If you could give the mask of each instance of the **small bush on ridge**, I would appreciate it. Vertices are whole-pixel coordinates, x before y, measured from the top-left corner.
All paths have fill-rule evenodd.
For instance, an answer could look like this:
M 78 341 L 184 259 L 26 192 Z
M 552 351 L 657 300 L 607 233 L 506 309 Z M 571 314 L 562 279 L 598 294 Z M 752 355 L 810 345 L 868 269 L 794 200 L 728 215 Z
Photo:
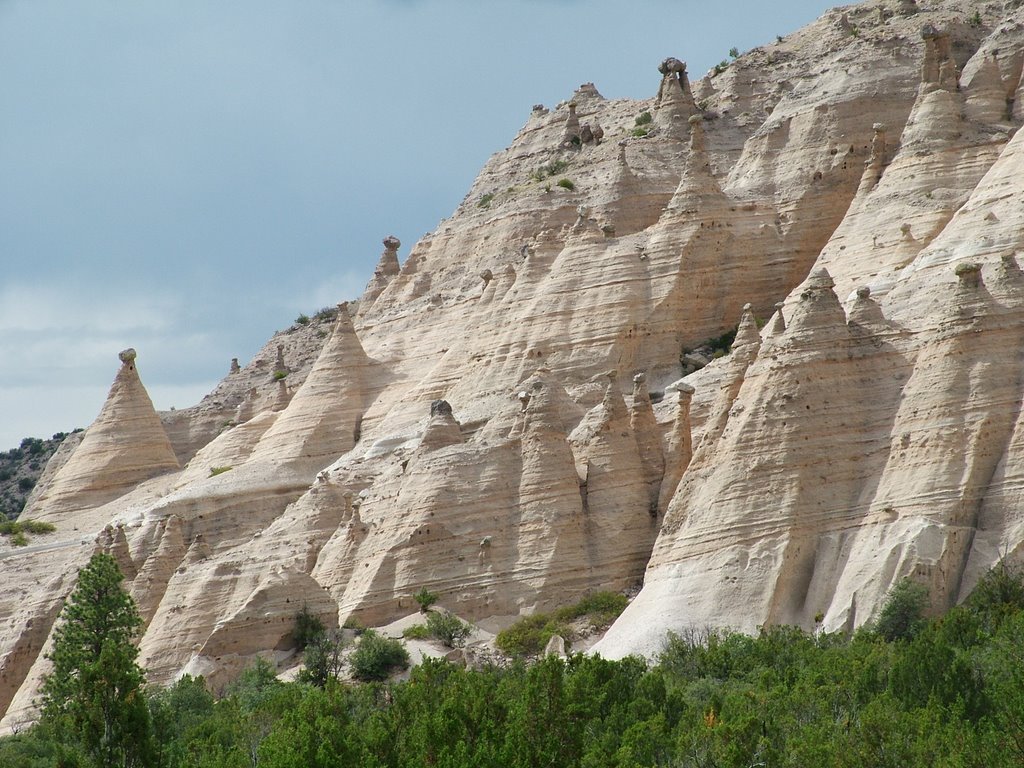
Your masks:
M 431 635 L 442 642 L 445 647 L 453 648 L 462 647 L 472 631 L 471 627 L 452 614 L 439 612 L 431 612 L 428 617 L 426 627 Z
M 349 658 L 349 663 L 353 676 L 362 681 L 383 681 L 393 672 L 409 667 L 409 658 L 408 653 L 400 641 L 385 637 L 372 630 L 365 630 L 356 649 Z

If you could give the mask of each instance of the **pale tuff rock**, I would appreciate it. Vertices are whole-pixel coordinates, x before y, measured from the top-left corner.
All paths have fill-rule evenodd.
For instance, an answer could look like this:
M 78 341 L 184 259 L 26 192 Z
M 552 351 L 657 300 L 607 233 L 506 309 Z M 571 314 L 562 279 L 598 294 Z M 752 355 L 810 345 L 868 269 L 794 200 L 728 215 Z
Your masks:
M 743 305 L 743 312 L 737 328 L 736 335 L 731 346 L 732 351 L 739 349 L 748 350 L 756 350 L 761 342 L 760 332 L 750 303 Z M 826 272 L 824 276 L 824 283 L 827 287 L 831 287 L 831 281 Z
M 686 136 L 688 121 L 697 111 L 687 76 L 686 64 L 678 59 L 671 57 L 666 59 L 659 65 L 658 69 L 662 76 L 655 104 L 653 124 L 659 133 L 667 137 L 681 139 Z
M 665 458 L 662 451 L 662 439 L 660 430 L 657 424 L 648 390 L 646 373 L 640 372 L 633 377 L 633 394 L 630 412 L 630 428 L 637 442 L 644 479 L 648 488 L 649 503 L 648 507 L 652 516 L 657 514 L 659 493 L 662 480 L 665 473 Z
M 681 379 L 669 387 L 677 393 L 677 410 L 665 446 L 665 472 L 660 487 L 657 508 L 659 517 L 663 517 L 665 512 L 692 457 L 692 432 L 690 418 L 690 407 L 691 399 L 695 391 L 693 387 Z
M 965 115 L 968 120 L 984 124 L 1006 123 L 1009 119 L 1008 108 L 1008 98 L 1012 98 L 1012 94 L 1007 95 L 995 54 L 981 56 L 977 67 L 962 78 L 962 87 L 966 93 L 965 104 Z
M 872 127 L 873 132 L 870 155 L 865 164 L 865 169 L 857 195 L 862 196 L 868 193 L 880 180 L 884 168 L 888 161 L 886 138 L 887 126 L 883 123 L 874 123 Z
M 607 375 L 605 394 L 601 403 L 590 410 L 568 437 L 579 480 L 578 497 L 582 499 L 586 543 L 591 567 L 600 568 L 602 582 L 613 588 L 625 588 L 640 578 L 656 533 L 655 523 L 651 513 L 651 483 L 660 483 L 662 470 L 655 476 L 647 473 L 654 467 L 645 468 L 639 445 L 648 442 L 631 429 L 632 417 L 619 390 L 616 372 Z M 653 427 L 642 415 L 637 423 L 645 428 Z M 661 446 L 649 446 L 648 460 L 653 462 L 653 451 Z
M 430 418 L 420 442 L 420 448 L 429 451 L 434 450 L 463 442 L 459 425 L 453 415 L 451 406 L 446 400 L 435 400 L 430 407 Z
M 712 453 L 726 426 L 731 410 L 742 385 L 748 368 L 756 358 L 760 349 L 759 343 L 755 342 L 748 332 L 740 339 L 748 343 L 734 344 L 732 352 L 725 361 L 720 381 L 720 387 L 710 406 L 704 423 L 700 441 L 696 446 L 693 453 L 706 456 Z M 663 525 L 670 522 L 667 513 Z
M 137 575 L 137 568 L 131 556 L 123 524 L 118 524 L 115 529 L 108 525 L 104 530 L 102 535 L 103 541 L 103 551 L 114 558 L 126 580 L 132 580 Z
M 936 85 L 947 90 L 956 90 L 958 76 L 955 62 L 951 55 L 951 44 L 950 35 L 937 29 L 932 24 L 928 23 L 921 28 L 921 36 L 925 43 L 921 74 L 922 83 L 926 85 Z
M 775 306 L 775 312 L 772 316 L 771 323 L 769 327 L 769 336 L 774 339 L 780 336 L 786 331 L 786 323 L 783 311 L 785 303 L 779 302 Z
M 990 565 L 1005 556 L 1017 561 L 1023 553 L 1024 517 L 1020 512 L 1024 485 L 1024 425 L 1019 404 L 1006 450 L 999 460 L 978 512 L 977 528 L 966 565 L 958 599 L 965 598 Z M 1019 326 L 1024 312 L 1024 276 L 1013 253 L 1007 253 L 1002 256 L 991 281 L 991 291 L 1005 317 L 1003 321 L 1008 327 Z
M 140 379 L 135 362 L 135 349 L 126 349 L 119 354 L 121 365 L 102 409 L 73 454 L 53 479 L 48 488 L 35 498 L 34 503 L 24 513 L 27 518 L 58 522 L 67 519 L 82 510 L 96 507 L 120 496 L 146 479 L 179 469 L 179 465 L 160 420 Z
M 577 105 L 575 101 L 570 101 L 567 105 L 567 114 L 561 140 L 561 146 L 568 147 L 581 142 L 581 134 L 580 122 L 576 113 Z
M 956 285 L 936 286 L 936 292 L 946 300 L 938 302 L 932 314 L 933 330 L 929 330 L 892 422 L 893 444 L 870 505 L 876 516 L 858 529 L 850 548 L 850 566 L 836 587 L 836 602 L 842 605 L 855 592 L 863 595 L 880 581 L 887 582 L 912 571 L 929 581 L 936 606 L 948 607 L 954 601 L 964 577 L 982 499 L 1013 427 L 1013 414 L 1019 399 L 1019 368 L 1013 361 L 1021 350 L 1022 339 L 1018 323 L 1007 324 L 981 280 L 977 265 L 958 266 Z M 999 353 L 975 342 L 981 328 Z M 857 599 L 858 611 L 872 606 L 864 598 Z M 870 592 L 876 604 L 881 599 Z
M 276 360 L 278 345 L 283 346 L 290 370 L 285 381 L 285 396 L 289 386 L 295 389 L 301 385 L 323 347 L 330 325 L 328 320 L 315 316 L 306 325 L 296 324 L 274 335 L 253 358 L 236 373 L 227 375 L 198 405 L 161 413 L 160 417 L 180 464 L 185 466 L 200 449 L 223 432 L 227 426 L 244 422 L 256 414 L 274 407 L 281 394 L 281 382 L 273 378 L 272 373 Z
M 257 392 L 256 388 L 250 388 L 247 393 L 244 400 L 239 405 L 236 410 L 233 420 L 235 424 L 242 424 L 250 420 L 255 414 L 256 410 Z
M 600 93 L 593 82 L 588 82 L 580 85 L 573 94 L 573 101 L 579 103 L 588 100 L 603 100 L 604 98 Z
M 36 719 L 36 708 L 33 701 L 43 675 L 52 668 L 44 655 L 52 649 L 51 633 L 64 601 L 74 587 L 77 571 L 65 573 L 59 567 L 59 560 L 47 558 L 42 564 L 52 569 L 46 576 L 27 573 L 25 569 L 5 581 L 5 588 L 0 599 L 0 609 L 5 617 L 5 642 L 0 660 L 0 708 L 8 713 L 7 721 L 11 726 L 27 724 Z M 83 549 L 80 558 L 70 562 L 77 568 L 83 566 L 90 555 Z
M 567 398 L 562 388 L 545 376 L 536 376 L 528 384 L 530 399 L 524 414 L 524 424 L 520 450 L 521 470 L 518 488 L 519 528 L 516 569 L 536 576 L 527 579 L 538 595 L 576 591 L 584 581 L 584 574 L 564 573 L 561 569 L 566 562 L 585 563 L 583 506 L 575 464 L 559 403 Z
M 337 626 L 337 607 L 309 575 L 325 542 L 343 521 L 344 491 L 328 479 L 315 481 L 310 490 L 264 530 L 212 548 L 202 533 L 195 534 L 187 550 L 180 534 L 182 527 L 170 518 L 158 553 L 150 557 L 161 597 L 140 648 L 147 666 L 160 674 L 188 667 L 222 675 L 235 672 L 230 665 L 244 667 L 254 655 L 285 643 L 303 603 L 329 627 Z M 184 606 L 200 605 L 204 610 L 183 612 Z M 216 664 L 217 657 L 231 658 L 231 665 Z M 139 575 L 133 586 L 133 593 L 140 588 Z
M 157 610 L 171 577 L 182 561 L 187 551 L 183 533 L 183 522 L 178 516 L 172 515 L 158 523 L 157 528 L 158 544 L 155 551 L 147 557 L 133 580 L 129 591 L 135 601 L 144 624 L 148 624 Z
M 645 586 L 597 650 L 610 655 L 658 652 L 666 630 L 708 625 L 753 629 L 767 621 L 854 628 L 875 615 L 889 586 L 908 573 L 930 584 L 936 608 L 962 598 L 1002 553 L 1023 558 L 1024 429 L 1020 415 L 1024 278 L 1014 257 L 1023 247 L 1021 81 L 1024 40 L 1018 9 L 938 0 L 850 6 L 690 84 L 681 60 L 663 63 L 659 93 L 641 101 L 605 100 L 589 83 L 552 111 L 537 107 L 510 146 L 489 159 L 462 205 L 398 265 L 398 241 L 389 239 L 360 306 L 281 331 L 197 405 L 146 422 L 106 408 L 70 458 L 63 449 L 31 504 L 67 533 L 51 550 L 1 553 L 0 701 L 5 727 L 26 717 L 46 663 L 39 655 L 70 579 L 46 581 L 48 573 L 74 573 L 100 540 L 135 577 L 130 585 L 147 621 L 141 656 L 157 683 L 188 671 L 224 683 L 260 653 L 287 653 L 287 631 L 304 600 L 330 625 L 352 616 L 380 625 L 410 613 L 412 593 L 425 586 L 468 618 L 505 617 L 565 604 L 595 589 Z M 732 351 L 680 379 L 684 354 L 737 327 Z M 130 370 L 121 372 L 110 397 L 141 415 L 142 397 L 127 397 Z M 654 116 L 647 136 L 633 135 L 644 111 Z
M 274 423 L 262 437 L 253 452 L 252 460 L 295 461 L 312 463 L 321 468 L 352 448 L 359 439 L 360 422 L 369 403 L 374 385 L 372 363 L 362 348 L 345 304 L 340 304 L 330 338 L 303 384 Z
M 708 428 L 670 504 L 640 594 L 597 648 L 615 656 L 627 647 L 650 654 L 660 646 L 665 630 L 704 625 L 710 617 L 721 613 L 721 603 L 737 601 L 753 609 L 753 613 L 730 612 L 730 625 L 750 631 L 763 621 L 806 624 L 822 606 L 817 601 L 819 594 L 829 594 L 827 582 L 834 572 L 834 536 L 856 515 L 860 468 L 866 459 L 858 440 L 836 437 L 872 424 L 872 408 L 885 404 L 877 392 L 892 366 L 895 352 L 864 351 L 848 332 L 845 317 L 826 270 L 818 270 L 805 281 L 784 334 L 746 366 L 736 365 L 742 381 L 724 392 L 719 412 L 728 407 L 722 423 Z M 752 341 L 735 349 L 733 355 L 757 343 Z
M 181 488 L 219 472 L 238 467 L 246 462 L 264 434 L 276 420 L 288 402 L 284 402 L 281 407 L 266 411 L 240 422 L 237 426 L 227 429 L 202 448 L 186 466 L 176 482 L 176 487 Z
M 331 584 L 343 618 L 354 614 L 364 621 L 380 621 L 408 607 L 410 595 L 425 585 L 466 616 L 505 614 L 558 604 L 553 595 L 580 596 L 587 590 L 608 584 L 625 586 L 639 578 L 654 532 L 639 497 L 644 523 L 638 528 L 611 489 L 624 482 L 642 495 L 639 460 L 621 394 L 610 399 L 616 431 L 596 438 L 585 456 L 574 454 L 566 434 L 580 419 L 580 409 L 543 369 L 528 378 L 502 408 L 515 420 L 508 438 L 487 429 L 443 445 L 428 438 L 435 428 L 455 439 L 457 427 L 445 402 L 434 403 L 431 424 L 418 447 L 397 449 L 389 466 L 357 495 L 358 506 L 325 545 L 312 572 L 318 582 Z M 603 441 L 610 439 L 632 443 L 631 474 L 608 474 L 605 467 L 614 454 Z M 587 507 L 578 464 L 592 458 L 597 495 L 596 503 Z M 362 481 L 358 464 L 340 466 L 338 480 L 356 488 Z M 599 551 L 612 567 L 596 571 Z M 404 510 L 400 518 L 393 516 L 396 503 Z M 504 508 L 516 510 L 510 515 L 496 513 Z
M 271 406 L 271 410 L 275 412 L 283 411 L 288 405 L 291 399 L 293 393 L 290 391 L 286 382 L 283 378 L 277 378 L 276 391 L 274 400 Z
M 856 298 L 848 309 L 847 321 L 852 333 L 868 336 L 882 335 L 892 326 L 885 317 L 880 305 L 871 296 L 870 286 L 862 286 L 856 290 Z
M 397 237 L 390 235 L 383 240 L 384 250 L 381 255 L 373 275 L 364 292 L 359 304 L 359 311 L 364 314 L 372 305 L 375 300 L 401 271 L 398 257 L 398 253 L 401 243 Z
M 923 80 L 899 141 L 899 148 L 891 162 L 879 163 L 874 148 L 851 208 L 823 250 L 818 263 L 833 269 L 840 295 L 847 295 L 855 286 L 855 280 L 865 281 L 876 297 L 883 297 L 897 279 L 899 270 L 912 263 L 917 256 L 946 225 L 990 167 L 1005 144 L 992 131 L 1000 126 L 979 114 L 965 121 L 964 95 L 959 90 L 940 87 L 937 82 Z M 925 37 L 936 63 L 941 52 L 935 39 Z M 966 65 L 973 72 L 977 59 L 985 55 L 980 51 Z M 936 65 L 923 73 L 925 77 L 938 77 Z
M 566 642 L 560 635 L 552 635 L 545 647 L 544 652 L 544 657 L 553 656 L 564 658 L 566 655 Z
M 678 214 L 690 214 L 717 210 L 723 214 L 728 204 L 717 181 L 711 173 L 709 160 L 706 149 L 703 121 L 702 116 L 694 115 L 688 119 L 689 133 L 689 150 L 686 156 L 683 174 L 678 187 L 669 202 L 666 210 Z M 714 228 L 713 221 L 708 224 Z

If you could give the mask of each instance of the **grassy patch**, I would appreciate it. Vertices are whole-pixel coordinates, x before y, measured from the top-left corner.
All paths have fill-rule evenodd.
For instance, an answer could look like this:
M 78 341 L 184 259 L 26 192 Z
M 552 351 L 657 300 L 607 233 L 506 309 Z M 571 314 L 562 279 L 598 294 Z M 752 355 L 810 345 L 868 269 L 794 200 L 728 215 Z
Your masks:
M 542 165 L 530 174 L 531 179 L 539 182 L 557 175 L 566 169 L 569 163 L 560 159 L 544 165 Z
M 424 624 L 417 624 L 409 627 L 403 631 L 402 636 L 405 639 L 426 640 L 431 638 L 431 634 L 426 625 Z
M 328 306 L 317 310 L 313 316 L 313 319 L 320 322 L 327 321 L 332 321 L 336 319 L 338 312 L 338 308 L 335 306 Z
M 528 657 L 540 655 L 552 636 L 558 635 L 570 642 L 578 636 L 576 626 L 580 619 L 586 619 L 589 631 L 598 631 L 607 628 L 627 606 L 628 600 L 624 595 L 614 592 L 603 591 L 591 594 L 575 604 L 563 607 L 551 613 L 538 613 L 524 618 L 499 633 L 496 639 L 496 645 L 502 652 L 514 657 Z
M 6 521 L 0 522 L 0 535 L 8 537 L 14 546 L 25 546 L 29 543 L 27 534 L 38 535 L 55 532 L 56 528 L 52 523 L 32 520 L 21 520 L 19 521 Z
M 631 135 L 638 138 L 646 137 L 651 131 L 653 119 L 652 114 L 646 110 L 640 113 L 635 119 L 634 127 L 631 131 Z

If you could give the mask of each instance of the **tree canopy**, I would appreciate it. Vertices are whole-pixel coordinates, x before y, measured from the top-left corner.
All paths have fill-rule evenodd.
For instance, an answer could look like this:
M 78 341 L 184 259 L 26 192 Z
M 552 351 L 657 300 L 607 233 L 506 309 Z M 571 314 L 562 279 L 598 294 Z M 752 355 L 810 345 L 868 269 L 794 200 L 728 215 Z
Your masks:
M 280 682 L 273 663 L 257 660 L 219 700 L 209 694 L 202 679 L 185 677 L 163 692 L 147 693 L 137 688 L 114 712 L 107 741 L 95 742 L 102 709 L 84 681 L 103 686 L 138 672 L 130 642 L 136 623 L 118 595 L 105 589 L 72 597 L 57 649 L 78 660 L 65 665 L 60 685 L 53 675 L 47 683 L 47 716 L 40 727 L 0 740 L 0 767 L 55 768 L 144 765 L 148 768 L 279 768 L 358 765 L 374 768 L 434 765 L 449 768 L 524 768 L 547 765 L 571 768 L 674 766 L 726 768 L 828 766 L 835 768 L 1009 768 L 1024 765 L 1024 582 L 1019 571 L 1002 568 L 989 575 L 966 602 L 940 617 L 919 617 L 920 601 L 895 590 L 886 614 L 911 619 L 845 633 L 806 632 L 791 626 L 764 627 L 756 637 L 717 629 L 671 636 L 656 664 L 637 658 L 612 661 L 590 656 L 551 657 L 476 668 L 427 659 L 410 671 L 408 680 L 346 684 L 332 674 L 305 682 Z M 70 606 L 102 605 L 123 651 L 119 658 L 133 661 L 124 670 L 110 664 L 107 679 L 91 678 L 96 646 L 102 661 L 105 646 L 85 643 L 98 619 L 91 610 L 78 614 Z M 82 576 L 81 590 L 117 580 L 106 562 Z M 146 714 L 135 706 L 148 698 L 159 749 L 150 753 Z M 136 725 L 136 745 L 112 737 L 130 735 Z M 380 638 L 369 632 L 371 651 Z
M 48 657 L 54 666 L 42 685 L 42 721 L 54 734 L 67 753 L 80 753 L 81 761 L 106 768 L 148 766 L 153 746 L 148 706 L 143 694 L 144 672 L 136 662 L 138 651 L 135 642 L 142 624 L 133 601 L 121 586 L 123 577 L 115 560 L 109 555 L 95 554 L 80 572 L 77 585 L 59 617 L 52 650 Z

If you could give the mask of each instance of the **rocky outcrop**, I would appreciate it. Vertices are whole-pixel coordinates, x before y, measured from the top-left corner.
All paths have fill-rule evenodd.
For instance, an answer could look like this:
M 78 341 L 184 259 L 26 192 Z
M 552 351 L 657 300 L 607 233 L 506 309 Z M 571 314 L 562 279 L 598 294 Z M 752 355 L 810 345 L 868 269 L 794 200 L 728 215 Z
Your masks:
M 304 602 L 331 627 L 351 617 L 382 624 L 410 611 L 412 594 L 425 587 L 466 618 L 504 618 L 561 605 L 596 589 L 643 589 L 596 650 L 609 655 L 657 652 L 667 631 L 710 624 L 752 629 L 766 621 L 851 628 L 871 619 L 893 582 L 908 574 L 928 584 L 936 610 L 962 598 L 1000 555 L 1022 556 L 1021 314 L 1024 303 L 1020 84 L 1024 47 L 1018 10 L 942 1 L 850 7 L 691 82 L 681 59 L 664 59 L 646 101 L 608 100 L 587 83 L 553 109 L 535 108 L 509 148 L 491 157 L 460 207 L 400 263 L 391 237 L 359 306 L 282 331 L 195 407 L 155 417 L 133 370 L 120 373 L 109 402 L 78 448 L 36 494 L 35 511 L 58 526 L 57 544 L 39 552 L 0 552 L 0 574 L 21 599 L 0 604 L 0 699 L 8 725 L 25 717 L 45 662 L 39 655 L 65 583 L 35 586 L 40 574 L 73 572 L 97 545 L 116 554 L 147 623 L 141 657 L 158 683 L 187 671 L 224 683 L 257 653 L 288 654 L 290 623 Z
M 367 286 L 359 303 L 360 310 L 364 312 L 370 308 L 374 301 L 392 280 L 396 276 L 401 272 L 398 256 L 398 250 L 401 245 L 400 240 L 391 234 L 383 240 L 384 250 L 381 255 L 373 276 Z

